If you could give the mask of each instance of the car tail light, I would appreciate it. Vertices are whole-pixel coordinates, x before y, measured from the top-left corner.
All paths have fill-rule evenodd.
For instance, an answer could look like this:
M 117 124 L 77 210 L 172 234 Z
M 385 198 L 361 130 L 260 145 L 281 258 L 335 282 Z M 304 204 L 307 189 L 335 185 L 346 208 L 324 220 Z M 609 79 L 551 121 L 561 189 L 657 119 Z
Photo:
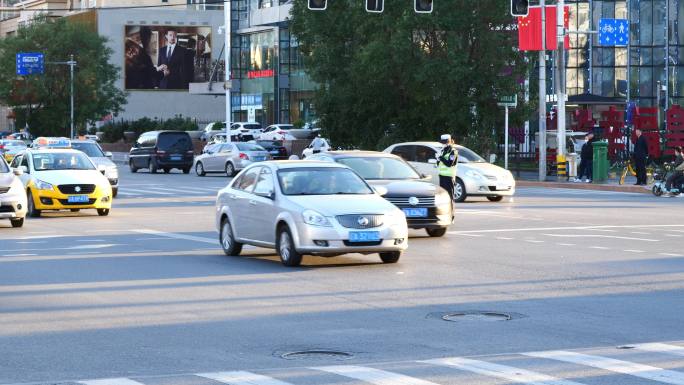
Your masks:
M 0 144 L 0 150 L 4 149 L 4 145 L 2 144 Z
M 244 153 L 240 153 L 239 156 L 239 158 L 245 160 L 249 160 L 249 156 L 248 155 Z
M 277 134 L 281 135 L 285 135 L 287 133 L 284 131 L 278 131 Z
M 166 151 L 160 150 L 156 150 L 156 154 L 159 156 L 162 156 L 166 154 Z
M 189 154 L 194 154 L 194 151 L 192 150 L 187 150 L 186 153 Z

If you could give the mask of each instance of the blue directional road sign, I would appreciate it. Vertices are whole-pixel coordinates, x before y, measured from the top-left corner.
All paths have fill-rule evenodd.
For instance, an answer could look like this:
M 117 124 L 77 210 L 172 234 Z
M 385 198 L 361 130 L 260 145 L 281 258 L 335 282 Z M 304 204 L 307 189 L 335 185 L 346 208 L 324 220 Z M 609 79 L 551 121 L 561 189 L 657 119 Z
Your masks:
M 16 74 L 19 75 L 44 74 L 44 53 L 16 53 Z
M 626 46 L 629 41 L 629 24 L 627 19 L 605 19 L 603 18 L 599 20 L 599 43 L 603 46 Z

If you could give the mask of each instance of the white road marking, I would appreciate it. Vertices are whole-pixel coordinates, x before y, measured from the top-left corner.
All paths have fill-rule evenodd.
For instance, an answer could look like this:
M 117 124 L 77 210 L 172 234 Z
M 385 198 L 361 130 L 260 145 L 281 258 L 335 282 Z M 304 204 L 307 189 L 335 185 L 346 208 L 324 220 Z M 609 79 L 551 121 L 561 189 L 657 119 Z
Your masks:
M 514 240 L 514 238 L 508 237 L 496 237 L 496 239 L 503 240 Z
M 473 237 L 483 237 L 483 235 L 475 234 L 458 234 L 462 236 Z
M 562 246 L 575 246 L 575 244 L 569 243 L 556 243 L 557 245 Z
M 681 237 L 684 235 L 678 234 L 665 234 L 665 236 L 670 237 Z
M 23 254 L 5 254 L 1 256 L 4 257 L 18 257 L 31 256 L 35 256 L 38 254 L 25 253 Z
M 194 236 L 182 234 L 165 232 L 149 229 L 135 229 L 130 231 L 144 234 L 153 235 L 170 238 L 178 239 L 189 240 L 197 242 L 210 243 L 216 245 L 219 243 L 218 239 Z
M 418 361 L 424 363 L 441 366 L 453 367 L 465 371 L 481 374 L 486 376 L 502 378 L 515 383 L 519 383 L 531 385 L 582 385 L 579 383 L 560 379 L 540 373 L 518 368 L 492 363 L 482 361 L 456 357 L 457 358 L 447 358 L 423 361 Z
M 436 383 L 399 374 L 361 366 L 343 365 L 337 366 L 313 367 L 311 369 L 328 372 L 342 376 L 359 380 L 378 385 L 437 385 Z
M 680 385 L 684 385 L 684 373 L 674 371 L 646 365 L 599 356 L 589 355 L 566 351 L 546 351 L 542 352 L 535 352 L 521 353 L 527 356 L 554 360 L 592 367 L 609 371 L 633 376 L 645 379 L 669 384 Z
M 549 234 L 545 233 L 541 235 L 552 237 L 575 238 L 600 238 L 613 239 L 630 240 L 637 241 L 654 242 L 658 242 L 658 240 L 654 239 L 639 238 L 619 236 L 608 235 L 592 234 Z
M 639 253 L 643 253 L 644 251 L 642 250 L 630 249 L 626 249 L 622 251 L 626 252 Z
M 586 226 L 555 227 L 520 228 L 492 229 L 476 230 L 450 231 L 449 234 L 463 234 L 486 233 L 509 232 L 523 232 L 534 231 L 532 232 L 545 231 L 570 230 L 593 230 L 598 229 L 613 228 L 617 229 L 622 228 L 658 228 L 662 227 L 666 228 L 675 227 L 684 227 L 684 224 L 664 224 L 660 225 L 608 225 Z
M 645 235 L 650 235 L 650 233 L 644 232 L 638 232 L 635 231 L 631 232 L 632 234 Z
M 142 383 L 126 378 L 112 378 L 110 379 L 101 379 L 95 380 L 79 381 L 78 383 L 86 385 L 143 385 Z
M 38 244 L 47 243 L 47 241 L 20 241 L 15 243 L 19 244 Z
M 78 239 L 74 241 L 77 242 L 105 242 L 105 240 L 101 239 Z
M 291 385 L 291 384 L 269 377 L 245 371 L 234 371 L 230 372 L 202 373 L 194 375 L 201 377 L 206 378 L 230 385 Z
M 525 240 L 525 242 L 534 243 L 544 243 L 544 241 L 538 240 Z
M 668 253 L 660 253 L 658 254 L 662 256 L 675 257 L 682 257 L 682 254 Z
M 594 249 L 603 250 L 607 250 L 611 249 L 609 247 L 597 246 L 590 246 L 589 248 Z
M 639 344 L 633 345 L 635 349 L 647 351 L 651 352 L 664 353 L 681 356 L 684 356 L 684 347 L 673 345 L 661 343 L 647 343 L 643 344 Z
M 172 193 L 170 193 L 166 191 L 168 189 L 158 189 L 161 190 L 163 191 L 156 191 L 157 189 L 155 187 L 153 191 L 152 189 L 154 188 L 147 188 L 149 189 L 139 189 L 135 191 L 137 191 L 144 195 L 147 194 L 167 195 L 175 195 Z

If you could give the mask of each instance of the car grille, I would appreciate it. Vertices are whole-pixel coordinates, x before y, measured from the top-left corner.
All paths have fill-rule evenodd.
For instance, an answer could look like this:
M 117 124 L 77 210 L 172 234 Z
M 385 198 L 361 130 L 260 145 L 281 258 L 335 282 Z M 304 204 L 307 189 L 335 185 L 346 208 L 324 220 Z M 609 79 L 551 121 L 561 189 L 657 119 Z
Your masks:
M 14 210 L 13 206 L 5 205 L 1 206 L 0 207 L 0 213 L 8 213 L 14 212 Z
M 95 184 L 68 184 L 66 185 L 59 185 L 58 188 L 62 194 L 92 194 L 95 190 Z M 80 191 L 76 191 L 76 187 L 80 187 Z
M 505 189 L 497 189 L 497 186 L 488 186 L 490 191 L 509 191 L 511 190 L 511 186 L 507 186 L 507 188 Z
M 10 187 L 0 187 L 0 194 L 7 193 L 9 191 Z
M 345 246 L 377 246 L 382 244 L 382 240 L 378 241 L 364 242 L 350 242 L 346 240 L 342 242 L 344 242 Z
M 68 202 L 68 199 L 59 199 L 59 201 L 62 205 L 69 206 L 91 205 L 96 202 L 96 199 L 94 198 L 90 198 L 87 203 L 85 202 Z
M 357 214 L 351 215 L 341 215 L 336 217 L 338 221 L 342 226 L 347 228 L 362 229 L 372 228 L 381 226 L 383 223 L 383 215 Z M 364 217 L 368 220 L 367 224 L 363 225 L 359 223 L 359 219 Z
M 409 203 L 409 197 L 383 197 L 388 201 L 393 204 L 399 207 L 416 207 L 435 206 L 435 196 L 431 197 L 418 197 L 418 204 L 414 206 Z

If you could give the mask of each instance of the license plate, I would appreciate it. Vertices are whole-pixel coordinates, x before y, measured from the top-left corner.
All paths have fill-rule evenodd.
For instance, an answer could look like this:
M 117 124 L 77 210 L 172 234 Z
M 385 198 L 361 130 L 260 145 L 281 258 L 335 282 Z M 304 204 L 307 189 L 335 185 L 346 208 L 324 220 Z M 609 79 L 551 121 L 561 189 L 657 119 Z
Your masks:
M 273 150 L 269 152 L 272 154 L 277 154 L 275 155 L 279 154 L 279 150 Z
M 379 232 L 375 231 L 353 231 L 349 233 L 349 242 L 371 242 L 380 240 L 380 236 Z
M 497 190 L 509 190 L 510 188 L 510 186 L 502 185 L 497 185 Z
M 253 157 L 254 161 L 263 161 L 267 158 L 264 156 L 257 156 Z
M 67 201 L 70 203 L 86 203 L 90 200 L 89 199 L 87 195 L 70 195 L 69 197 L 68 195 Z
M 403 211 L 406 217 L 409 218 L 422 218 L 427 217 L 428 213 L 427 212 L 427 208 L 404 208 Z
M 169 158 L 172 160 L 182 160 L 182 156 L 180 155 L 173 155 Z

